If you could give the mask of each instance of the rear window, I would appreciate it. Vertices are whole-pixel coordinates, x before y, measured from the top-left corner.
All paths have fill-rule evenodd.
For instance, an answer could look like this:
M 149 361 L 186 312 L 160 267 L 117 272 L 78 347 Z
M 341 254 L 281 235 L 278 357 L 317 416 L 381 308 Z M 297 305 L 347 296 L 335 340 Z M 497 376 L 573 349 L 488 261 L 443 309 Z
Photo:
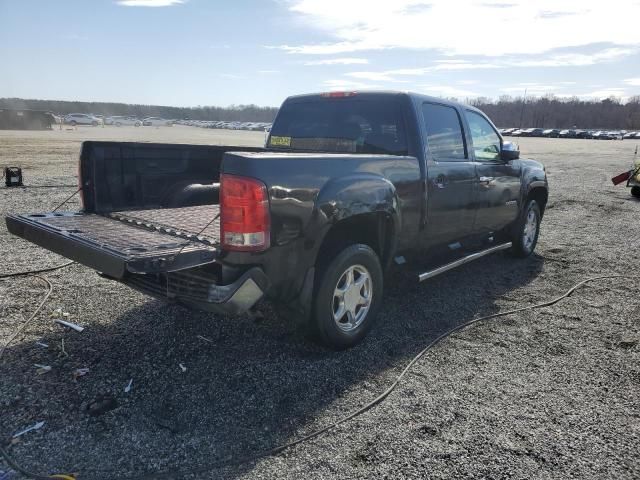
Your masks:
M 361 99 L 355 98 L 320 99 L 303 102 L 288 102 L 282 107 L 272 128 L 269 143 L 269 148 L 325 152 L 407 155 L 407 144 L 404 124 L 398 99 Z

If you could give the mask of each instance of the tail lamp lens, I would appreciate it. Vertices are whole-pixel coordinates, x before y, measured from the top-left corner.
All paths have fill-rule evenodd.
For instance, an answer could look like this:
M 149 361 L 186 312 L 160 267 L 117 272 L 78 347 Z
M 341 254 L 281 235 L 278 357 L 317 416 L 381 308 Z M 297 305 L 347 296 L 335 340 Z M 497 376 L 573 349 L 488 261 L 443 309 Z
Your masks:
M 262 251 L 270 247 L 270 219 L 267 189 L 263 183 L 255 179 L 222 173 L 220 181 L 220 219 L 222 246 L 225 250 L 244 251 Z

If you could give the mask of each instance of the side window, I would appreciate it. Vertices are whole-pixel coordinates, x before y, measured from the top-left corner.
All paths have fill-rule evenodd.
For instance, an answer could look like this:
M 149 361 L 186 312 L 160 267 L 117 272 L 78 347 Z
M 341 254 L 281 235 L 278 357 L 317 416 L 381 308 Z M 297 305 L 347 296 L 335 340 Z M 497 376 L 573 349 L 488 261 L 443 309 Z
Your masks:
M 474 152 L 475 156 L 478 161 L 491 161 L 500 159 L 500 152 L 501 144 L 500 137 L 485 118 L 481 115 L 472 111 L 466 111 L 466 114 L 472 139 Z
M 438 104 L 424 103 L 422 108 L 426 129 L 428 147 L 432 157 L 436 161 L 461 161 L 467 158 L 467 154 L 459 116 L 455 108 L 448 106 Z

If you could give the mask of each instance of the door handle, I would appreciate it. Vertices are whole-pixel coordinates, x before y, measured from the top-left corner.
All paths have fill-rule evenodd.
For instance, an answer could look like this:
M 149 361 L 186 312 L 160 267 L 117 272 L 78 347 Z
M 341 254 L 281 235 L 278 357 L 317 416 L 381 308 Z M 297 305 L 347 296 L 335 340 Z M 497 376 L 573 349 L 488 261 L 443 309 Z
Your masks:
M 490 186 L 494 179 L 494 177 L 481 176 L 479 179 L 479 182 L 481 186 L 488 187 Z
M 446 187 L 447 181 L 446 176 L 442 174 L 440 174 L 435 180 L 435 186 L 440 189 L 442 189 Z

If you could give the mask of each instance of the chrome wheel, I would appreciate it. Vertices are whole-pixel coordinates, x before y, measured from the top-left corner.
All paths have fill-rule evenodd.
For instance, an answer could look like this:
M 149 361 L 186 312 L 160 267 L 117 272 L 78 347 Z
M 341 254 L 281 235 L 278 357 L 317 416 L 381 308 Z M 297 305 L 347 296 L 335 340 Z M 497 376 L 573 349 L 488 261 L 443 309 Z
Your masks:
M 332 302 L 332 310 L 334 322 L 342 331 L 349 332 L 354 330 L 363 322 L 366 317 L 371 305 L 373 295 L 371 274 L 363 265 L 352 265 L 341 275 L 335 287 Z
M 528 212 L 524 227 L 522 240 L 523 248 L 528 252 L 532 249 L 536 240 L 537 233 L 538 227 L 538 220 L 536 212 L 532 208 Z

